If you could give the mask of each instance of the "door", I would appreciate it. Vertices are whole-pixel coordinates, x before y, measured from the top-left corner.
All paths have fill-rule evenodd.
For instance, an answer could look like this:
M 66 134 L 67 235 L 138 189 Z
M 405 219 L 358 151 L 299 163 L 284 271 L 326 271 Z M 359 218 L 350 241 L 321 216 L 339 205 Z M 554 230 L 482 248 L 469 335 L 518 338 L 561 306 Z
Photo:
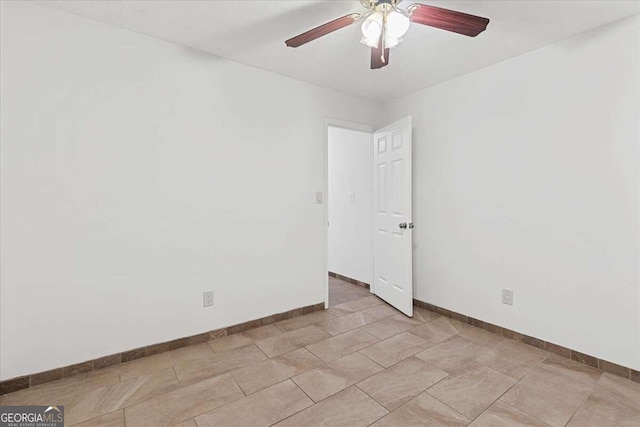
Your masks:
M 412 256 L 412 124 L 411 117 L 407 117 L 375 132 L 374 133 L 373 161 L 374 166 L 374 293 L 394 307 L 409 316 L 413 315 Z

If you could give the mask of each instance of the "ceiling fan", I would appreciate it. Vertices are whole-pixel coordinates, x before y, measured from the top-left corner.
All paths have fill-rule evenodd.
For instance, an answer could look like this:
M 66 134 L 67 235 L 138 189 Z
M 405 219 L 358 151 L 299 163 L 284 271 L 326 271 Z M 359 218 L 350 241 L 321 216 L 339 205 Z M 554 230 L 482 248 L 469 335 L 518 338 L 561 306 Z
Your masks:
M 447 9 L 421 4 L 413 4 L 404 9 L 399 9 L 398 4 L 403 0 L 360 0 L 360 4 L 369 10 L 363 14 L 355 13 L 344 16 L 319 26 L 286 41 L 285 45 L 295 48 L 342 28 L 361 21 L 361 30 L 363 35 L 361 43 L 371 48 L 371 69 L 379 69 L 389 64 L 389 49 L 395 47 L 402 41 L 402 37 L 408 30 L 412 22 L 450 31 L 472 37 L 476 36 L 486 29 L 489 19 Z

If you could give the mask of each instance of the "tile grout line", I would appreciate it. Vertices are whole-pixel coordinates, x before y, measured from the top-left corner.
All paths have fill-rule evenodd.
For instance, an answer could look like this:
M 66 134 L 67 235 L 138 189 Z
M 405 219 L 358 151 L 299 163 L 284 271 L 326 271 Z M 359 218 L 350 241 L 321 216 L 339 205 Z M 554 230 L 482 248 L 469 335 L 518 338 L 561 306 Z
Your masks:
M 356 351 L 349 354 L 341 357 L 346 357 L 357 353 L 364 357 L 382 369 L 382 370 L 374 373 L 362 379 L 357 382 L 350 385 L 345 388 L 338 391 L 324 398 L 317 402 L 311 399 L 316 404 L 320 403 L 341 392 L 353 386 L 357 386 L 357 383 L 367 380 L 373 376 L 385 371 L 388 368 L 385 368 L 369 358 L 358 351 Z M 328 365 L 334 361 L 330 362 L 326 362 L 321 366 L 310 370 L 306 372 L 309 372 L 319 369 Z M 300 388 L 303 388 L 295 382 L 294 377 L 289 378 Z M 339 358 L 333 361 L 340 359 Z M 303 374 L 299 374 L 298 376 Z
M 354 386 L 364 393 L 366 395 L 373 400 L 378 404 L 384 408 L 387 412 L 388 413 L 383 416 L 385 416 L 390 413 L 394 411 L 392 411 L 387 408 L 380 402 L 376 400 L 377 399 L 366 392 L 366 391 L 359 386 L 359 384 L 365 381 L 367 379 L 363 380 L 358 383 L 354 384 Z M 381 373 L 385 371 L 380 372 Z
M 207 410 L 204 412 L 199 413 L 194 415 L 190 418 L 182 422 L 186 422 L 190 419 L 193 419 L 197 426 L 196 417 L 200 416 L 209 412 L 211 412 L 223 407 L 229 405 L 247 397 L 241 387 L 237 383 L 233 377 L 229 372 L 223 372 L 225 373 L 208 378 L 204 380 L 200 381 L 185 386 L 182 388 L 190 387 L 213 378 L 217 378 L 221 377 L 225 375 L 229 375 L 234 381 L 234 382 L 238 387 L 243 395 L 242 397 L 226 403 L 213 409 Z
M 277 326 L 279 325 L 275 324 L 280 322 L 276 322 L 272 325 L 281 332 L 283 333 L 290 332 L 284 330 Z
M 71 426 L 70 427 L 105 416 L 122 410 L 124 420 L 125 416 L 125 409 L 131 407 L 141 404 L 159 397 L 160 396 L 151 396 L 127 406 L 125 407 L 126 401 L 122 403 L 122 406 L 112 411 L 83 420 L 76 423 Z M 174 366 L 170 366 L 172 367 L 165 368 L 145 374 L 139 376 L 128 378 L 123 382 L 134 380 L 147 375 L 152 375 L 159 372 L 171 369 L 177 382 L 178 387 L 176 389 L 170 390 L 164 393 L 168 393 L 172 391 L 185 388 L 186 386 L 181 384 L 179 379 L 176 374 Z M 92 391 L 98 390 L 102 388 L 107 389 L 122 383 L 122 381 L 117 382 L 119 383 L 110 384 L 98 387 Z M 73 394 L 72 396 L 77 396 L 77 394 Z
M 388 411 L 387 414 L 384 415 L 368 424 L 364 427 L 368 427 L 379 421 L 381 419 L 385 417 L 391 413 L 391 412 Z M 386 410 L 386 408 L 382 407 Z
M 242 398 L 249 396 L 240 385 L 237 381 L 236 379 L 231 372 L 232 371 L 228 371 L 224 373 L 226 373 L 230 376 L 236 385 L 240 390 L 243 393 L 244 397 Z M 249 366 L 248 364 L 247 366 Z M 214 378 L 213 376 L 212 378 Z M 239 398 L 238 400 L 240 400 Z M 195 417 L 194 418 L 195 420 Z
M 312 403 L 312 405 L 307 408 L 310 408 L 316 405 L 317 404 L 307 393 L 302 387 L 293 380 L 293 377 L 291 377 L 287 379 L 289 380 L 301 391 L 307 396 Z M 291 416 L 295 415 L 296 414 L 292 414 Z
M 267 355 L 261 347 L 257 345 L 257 342 L 263 340 L 257 340 L 259 341 L 255 341 L 252 343 L 248 345 L 254 344 L 262 354 L 268 359 L 265 360 L 271 360 L 272 358 Z M 236 349 L 233 349 L 229 351 L 232 351 Z M 277 357 L 279 356 L 274 356 L 274 358 Z M 276 337 L 278 336 L 280 335 L 276 335 Z M 265 338 L 268 339 L 270 339 L 269 338 Z M 243 347 L 238 347 L 241 348 Z M 296 350 L 291 350 L 294 351 Z M 271 338 L 273 337 L 269 337 Z M 285 352 L 284 354 L 286 354 Z
M 519 384 L 530 374 L 526 374 L 523 378 L 519 380 L 515 383 L 506 391 L 487 407 L 487 409 L 499 401 L 527 415 L 533 418 L 546 424 L 549 424 L 539 419 L 533 415 L 519 408 L 517 408 L 511 405 L 506 402 L 501 400 L 504 395 L 508 393 L 511 389 Z M 476 417 L 477 419 L 481 414 Z M 486 410 L 482 412 L 484 413 Z
M 429 387 L 421 393 L 414 397 L 414 399 L 418 397 L 421 394 L 425 393 L 431 397 L 444 405 L 448 408 L 462 416 L 466 419 L 470 419 L 469 417 L 452 407 L 448 404 L 444 402 L 437 397 L 432 395 L 429 391 L 429 390 L 437 385 L 442 382 L 449 379 L 455 378 L 456 377 L 447 372 L 448 375 L 435 383 Z M 469 424 L 473 421 L 472 419 Z
M 416 353 L 391 365 L 387 368 L 383 367 L 373 360 L 365 355 L 361 353 L 361 351 L 371 347 L 382 342 L 392 338 L 398 335 L 406 332 L 410 333 L 410 329 L 399 332 L 387 338 L 383 339 L 378 337 L 363 330 L 366 327 L 377 322 L 374 322 L 369 324 L 365 324 L 360 326 L 341 333 L 337 335 L 330 336 L 330 337 L 323 340 L 317 342 L 321 342 L 351 332 L 362 329 L 362 332 L 365 332 L 379 340 L 376 342 L 357 350 L 353 352 L 337 358 L 333 360 L 336 360 L 340 358 L 357 352 L 371 361 L 382 367 L 385 370 L 390 368 L 413 356 L 424 350 L 420 350 Z M 431 346 L 426 349 L 438 344 L 412 334 L 413 335 L 428 342 Z M 436 319 L 433 319 L 414 326 L 416 327 L 421 326 Z M 364 311 L 363 310 L 351 313 L 352 314 Z M 325 364 L 331 363 L 333 361 L 325 362 Z M 315 355 L 311 350 L 307 349 L 310 352 Z M 307 346 L 303 347 L 306 348 Z
M 513 384 L 503 393 L 486 407 L 482 412 L 472 419 L 470 424 L 478 418 L 492 406 L 497 402 L 514 387 L 520 383 L 528 374 L 523 377 L 523 378 L 518 380 Z M 516 409 L 530 416 L 532 416 L 531 415 L 517 408 L 514 409 Z M 493 370 L 498 373 L 502 373 L 489 367 L 486 367 Z M 534 417 L 532 417 L 536 419 L 538 418 Z M 505 375 L 507 374 L 502 374 Z
M 596 387 L 602 377 L 602 374 L 598 379 L 598 380 L 594 382 L 589 393 L 588 394 L 582 401 L 578 406 L 569 419 L 565 424 L 565 426 L 569 424 L 576 414 L 577 414 L 584 404 L 591 396 L 595 390 Z
M 357 383 L 353 385 L 355 387 L 380 406 L 384 409 L 387 413 L 379 417 L 375 420 L 368 424 L 369 425 L 370 425 L 378 421 L 382 418 L 385 417 L 393 412 L 393 411 L 388 409 L 388 408 L 378 401 L 372 396 L 368 394 L 365 390 L 358 386 L 358 383 Z M 364 380 L 359 383 L 366 381 Z
M 177 381 L 180 388 L 184 388 L 185 387 L 180 380 L 177 374 L 177 372 L 173 363 L 171 367 L 171 368 Z
M 509 407 L 518 412 L 520 412 L 546 425 L 551 426 L 551 425 L 535 416 L 532 415 L 506 402 L 499 399 L 501 404 L 505 405 Z M 492 404 L 492 405 L 496 403 L 497 401 Z M 483 413 L 487 411 L 485 409 L 485 411 Z
M 426 322 L 421 322 L 421 324 L 413 326 L 414 327 L 399 332 L 392 335 L 386 338 L 381 338 L 369 332 L 362 330 L 362 331 L 371 335 L 380 340 L 379 341 L 361 349 L 357 350 L 358 352 L 365 349 L 394 337 L 402 333 L 412 333 L 409 331 L 415 327 L 419 327 L 431 321 Z M 339 336 L 349 332 L 352 332 L 361 329 L 378 322 L 368 323 L 346 331 L 336 335 L 331 336 L 330 338 Z M 412 334 L 413 335 L 430 343 L 432 346 L 437 344 L 416 335 Z M 352 314 L 357 313 L 362 311 L 351 313 Z M 383 318 L 379 320 L 384 320 Z
M 371 346 L 367 347 L 366 347 L 355 352 L 353 353 L 357 353 L 356 352 L 370 361 L 383 369 L 383 371 L 387 369 L 388 368 L 386 368 L 364 354 L 361 353 L 361 350 L 371 347 Z M 374 375 L 372 375 L 368 377 L 362 380 L 363 381 L 366 379 L 367 379 Z M 375 345 L 374 343 L 373 345 Z
M 402 404 L 393 410 L 389 411 L 385 416 L 391 414 L 400 409 L 411 402 L 415 400 L 421 395 L 426 393 L 430 397 L 436 400 L 444 405 L 448 408 L 467 419 L 469 419 L 467 416 L 461 413 L 457 410 L 453 408 L 436 397 L 427 392 L 428 390 L 433 387 L 447 379 L 451 378 L 453 376 L 447 372 L 447 376 L 444 377 L 425 389 Z M 374 400 L 376 399 L 367 394 L 366 391 L 362 390 L 366 394 Z M 377 400 L 376 402 L 380 404 Z M 381 404 L 381 406 L 385 406 Z
M 451 374 L 439 368 L 437 368 L 448 374 L 446 376 L 437 381 L 414 396 L 396 408 L 392 410 L 388 410 L 383 404 L 379 402 L 372 396 L 371 396 L 364 390 L 359 387 L 358 384 L 355 384 L 360 390 L 387 410 L 389 412 L 385 416 L 390 414 L 401 408 L 401 407 L 418 398 L 422 394 L 426 393 L 443 404 L 457 413 L 468 419 L 465 415 L 456 410 L 429 393 L 428 394 L 428 390 L 436 385 L 452 376 Z M 413 355 L 385 369 L 385 370 L 390 369 L 402 362 L 416 355 Z M 364 382 L 367 379 L 360 381 L 360 383 Z M 383 371 L 377 374 L 384 372 Z
M 277 421 L 274 423 L 269 424 L 269 426 L 272 426 L 279 423 L 300 413 L 306 410 L 314 407 L 317 403 L 298 385 L 291 377 L 284 380 L 278 383 L 274 384 L 275 385 L 282 383 L 286 381 L 291 381 L 294 385 L 296 387 L 313 403 L 311 405 L 296 412 L 282 419 Z M 268 388 L 274 386 L 270 386 L 268 387 L 262 390 L 264 390 Z
M 419 395 L 424 393 L 428 394 L 428 396 L 439 402 L 456 413 L 468 420 L 470 420 L 470 425 L 473 420 L 471 418 L 457 410 L 430 393 L 428 391 L 431 387 L 430 388 L 421 393 L 417 396 L 415 396 L 412 400 L 416 399 Z M 435 383 L 434 386 L 436 385 Z

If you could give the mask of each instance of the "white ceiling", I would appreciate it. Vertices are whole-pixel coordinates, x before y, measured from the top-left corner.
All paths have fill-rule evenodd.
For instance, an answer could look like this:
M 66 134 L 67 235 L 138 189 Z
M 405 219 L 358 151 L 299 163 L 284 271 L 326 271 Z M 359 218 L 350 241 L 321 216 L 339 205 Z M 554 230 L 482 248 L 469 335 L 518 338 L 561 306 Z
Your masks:
M 488 29 L 475 39 L 419 25 L 413 24 L 401 45 L 391 51 L 390 65 L 380 70 L 370 70 L 370 51 L 359 43 L 359 26 L 355 25 L 338 31 L 296 49 L 285 47 L 284 40 L 318 25 L 349 13 L 365 11 L 357 0 L 311 1 L 247 1 L 74 1 L 47 1 L 42 3 L 68 12 L 203 51 L 235 61 L 268 70 L 297 79 L 375 100 L 386 101 L 473 71 L 573 35 L 640 12 L 640 1 L 578 1 L 506 1 L 422 1 L 426 3 L 491 18 Z M 406 0 L 400 4 L 405 7 L 415 1 Z

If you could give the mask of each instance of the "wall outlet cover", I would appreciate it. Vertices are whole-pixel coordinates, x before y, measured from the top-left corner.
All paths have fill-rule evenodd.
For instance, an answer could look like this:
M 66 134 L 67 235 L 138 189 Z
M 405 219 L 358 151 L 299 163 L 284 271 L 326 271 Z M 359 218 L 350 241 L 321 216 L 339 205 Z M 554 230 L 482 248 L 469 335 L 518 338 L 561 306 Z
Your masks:
M 206 291 L 204 292 L 203 293 L 203 307 L 208 307 L 213 305 L 214 292 L 212 291 Z
M 502 292 L 502 303 L 505 304 L 509 305 L 513 305 L 513 291 L 511 290 L 503 289 Z

